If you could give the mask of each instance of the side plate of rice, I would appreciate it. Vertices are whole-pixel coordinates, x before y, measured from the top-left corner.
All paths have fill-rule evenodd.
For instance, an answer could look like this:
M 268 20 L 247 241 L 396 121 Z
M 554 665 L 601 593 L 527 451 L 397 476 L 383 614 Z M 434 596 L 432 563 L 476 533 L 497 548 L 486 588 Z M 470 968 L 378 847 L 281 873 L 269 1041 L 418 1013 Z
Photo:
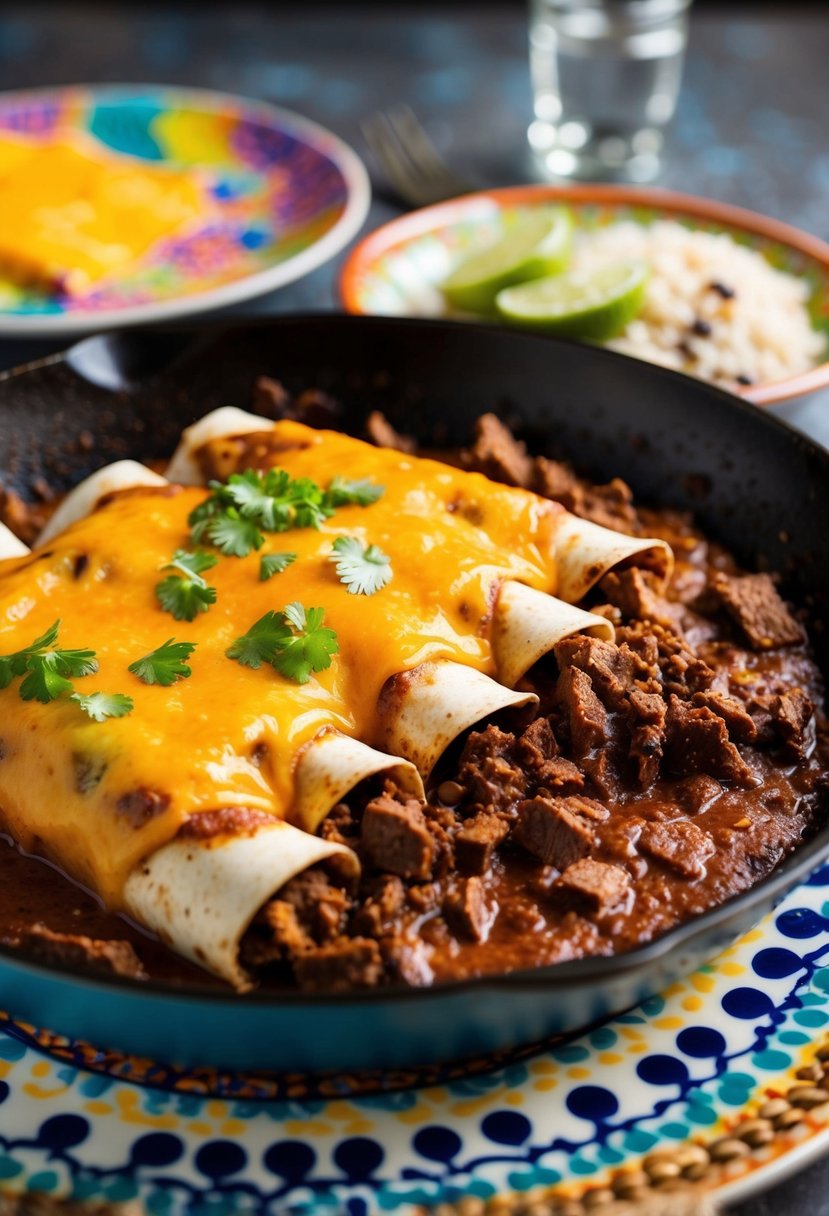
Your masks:
M 724 204 L 645 188 L 592 185 L 576 187 L 521 187 L 471 195 L 406 215 L 371 233 L 352 251 L 341 272 L 340 293 L 346 311 L 370 315 L 451 316 L 439 286 L 453 267 L 467 255 L 518 225 L 529 208 L 562 202 L 571 208 L 577 225 L 571 269 L 590 270 L 610 262 L 641 258 L 651 270 L 642 312 L 606 344 L 612 349 L 711 381 L 764 405 L 790 399 L 829 385 L 829 245 L 786 224 Z

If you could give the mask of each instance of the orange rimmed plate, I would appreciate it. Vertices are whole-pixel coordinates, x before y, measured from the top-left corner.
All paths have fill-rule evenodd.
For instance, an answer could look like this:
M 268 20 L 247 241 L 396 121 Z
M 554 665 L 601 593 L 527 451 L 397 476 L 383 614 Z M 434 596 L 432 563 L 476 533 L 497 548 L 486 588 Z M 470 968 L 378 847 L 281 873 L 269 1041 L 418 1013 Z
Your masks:
M 552 203 L 565 203 L 575 212 L 579 227 L 597 228 L 622 219 L 648 224 L 660 219 L 675 219 L 695 229 L 730 235 L 738 244 L 757 250 L 776 268 L 806 280 L 809 286 L 807 306 L 813 326 L 829 336 L 829 243 L 782 222 L 730 204 L 652 188 L 603 185 L 567 186 L 532 185 L 479 192 L 416 211 L 386 224 L 363 239 L 346 259 L 339 280 L 340 299 L 346 311 L 354 314 L 435 317 L 447 312 L 438 285 L 461 256 L 483 242 L 496 238 L 512 224 L 520 211 Z M 737 387 L 738 394 L 759 405 L 770 405 L 800 397 L 829 387 L 829 359 L 812 368 L 780 380 Z

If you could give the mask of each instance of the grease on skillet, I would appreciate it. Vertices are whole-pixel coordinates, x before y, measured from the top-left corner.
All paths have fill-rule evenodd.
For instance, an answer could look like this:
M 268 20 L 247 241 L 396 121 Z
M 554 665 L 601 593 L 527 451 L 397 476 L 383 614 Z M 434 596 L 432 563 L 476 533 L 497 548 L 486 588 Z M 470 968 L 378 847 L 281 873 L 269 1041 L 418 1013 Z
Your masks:
M 304 872 L 264 907 L 243 941 L 243 958 L 267 987 L 333 992 L 400 981 L 415 985 L 628 950 L 760 881 L 822 821 L 829 763 L 820 682 L 802 626 L 765 575 L 743 575 L 727 553 L 700 533 L 686 514 L 636 508 L 623 481 L 593 487 L 561 463 L 530 457 L 492 415 L 483 417 L 470 451 L 452 456 L 496 479 L 533 488 L 597 523 L 631 533 L 663 536 L 675 549 L 677 569 L 664 599 L 639 570 L 608 575 L 591 595 L 590 607 L 612 617 L 618 632 L 616 645 L 579 637 L 562 643 L 528 678 L 542 700 L 535 719 L 514 714 L 473 733 L 442 761 L 424 806 L 386 784 L 366 783 L 327 817 L 321 832 L 357 849 L 364 873 L 356 889 L 320 866 Z M 0 941 L 43 961 L 177 983 L 218 983 L 118 917 L 106 915 L 92 897 L 39 860 L 22 857 L 7 840 L 0 845 Z M 333 402 L 319 394 L 305 394 L 298 407 L 277 386 L 263 383 L 256 404 L 261 413 L 300 413 L 304 420 L 330 425 Z M 382 445 L 413 447 L 376 414 L 368 422 L 369 437 Z

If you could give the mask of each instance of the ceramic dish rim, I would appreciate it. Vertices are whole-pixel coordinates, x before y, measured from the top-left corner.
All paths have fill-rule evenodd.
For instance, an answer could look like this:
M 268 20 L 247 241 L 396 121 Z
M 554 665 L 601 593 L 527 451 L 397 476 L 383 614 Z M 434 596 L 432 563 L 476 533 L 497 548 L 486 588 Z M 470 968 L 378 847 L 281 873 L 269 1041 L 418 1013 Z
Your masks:
M 499 208 L 544 202 L 651 207 L 672 215 L 694 217 L 757 236 L 791 248 L 820 263 L 829 281 L 829 242 L 783 221 L 731 203 L 656 187 L 603 184 L 565 185 L 532 184 L 471 192 L 453 199 L 421 208 L 388 221 L 362 238 L 349 253 L 338 275 L 337 290 L 339 303 L 350 315 L 369 315 L 359 305 L 358 280 L 367 262 L 409 240 L 458 221 L 468 207 L 489 201 Z M 734 394 L 757 405 L 773 405 L 829 387 L 829 357 L 815 367 L 788 377 L 741 388 Z
M 607 956 L 590 956 L 549 966 L 447 981 L 417 988 L 400 985 L 354 993 L 251 992 L 242 996 L 226 988 L 192 984 L 179 988 L 171 983 L 141 981 L 115 975 L 82 975 L 66 964 L 43 964 L 27 958 L 11 948 L 0 945 L 0 966 L 27 971 L 47 980 L 68 980 L 87 988 L 185 1002 L 257 1007 L 367 1005 L 410 1000 L 449 999 L 465 992 L 486 989 L 555 991 L 558 987 L 613 977 L 657 961 L 706 931 L 740 913 L 765 894 L 775 902 L 829 857 L 829 821 L 760 882 L 625 953 Z M 353 315 L 318 312 L 256 318 L 233 324 L 193 325 L 194 339 L 206 330 L 216 338 L 235 329 L 276 327 L 308 323 L 331 325 L 405 328 L 470 333 L 469 323 L 447 319 Z M 807 448 L 829 472 L 829 451 L 790 423 L 713 384 L 698 379 L 695 390 L 719 398 L 722 405 L 743 415 L 753 425 L 779 432 L 786 441 Z M 666 380 L 694 380 L 682 373 L 612 350 L 484 324 L 475 328 L 498 335 L 515 334 L 521 342 L 541 343 L 554 349 L 557 344 L 592 352 L 590 357 L 623 364 L 636 363 L 644 375 Z M 0 386 L 6 381 L 67 360 L 70 348 L 0 373 Z
M 223 112 L 230 101 L 265 123 L 277 123 L 291 135 L 322 152 L 334 164 L 343 179 L 346 195 L 344 210 L 332 227 L 310 246 L 272 266 L 221 285 L 164 301 L 106 310 L 80 311 L 58 315 L 15 316 L 0 309 L 0 336 L 54 338 L 143 323 L 169 322 L 252 300 L 295 281 L 328 262 L 356 235 L 365 221 L 372 197 L 368 173 L 362 160 L 347 142 L 323 125 L 278 104 L 216 89 L 138 81 L 134 83 L 72 83 L 51 87 L 0 91 L 0 107 L 19 102 L 42 100 L 68 93 L 91 94 L 96 97 L 117 99 L 153 94 L 197 103 L 204 111 Z

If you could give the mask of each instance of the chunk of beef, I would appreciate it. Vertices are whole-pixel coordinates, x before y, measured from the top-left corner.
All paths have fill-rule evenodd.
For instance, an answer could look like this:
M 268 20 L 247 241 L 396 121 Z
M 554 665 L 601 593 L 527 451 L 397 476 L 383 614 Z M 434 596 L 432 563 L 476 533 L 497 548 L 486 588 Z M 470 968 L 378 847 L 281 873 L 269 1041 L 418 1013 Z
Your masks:
M 590 677 L 578 667 L 567 666 L 560 672 L 556 686 L 556 699 L 566 715 L 573 754 L 579 762 L 588 758 L 595 749 L 607 744 L 610 740 L 607 711 L 595 692 Z
M 267 376 L 259 376 L 254 383 L 251 408 L 253 412 L 269 419 L 280 420 L 290 416 L 291 397 L 288 391 L 279 381 Z
M 468 737 L 459 762 L 458 781 L 467 790 L 470 801 L 493 812 L 511 813 L 516 801 L 526 796 L 528 775 L 516 761 L 516 740 L 514 735 L 489 724 L 483 732 L 472 732 Z
M 582 812 L 581 799 L 537 797 L 519 804 L 517 821 L 512 832 L 512 840 L 545 864 L 562 871 L 573 862 L 588 855 L 596 845 L 595 832 L 588 819 Z
M 805 639 L 803 629 L 781 598 L 769 574 L 756 574 L 732 577 L 722 573 L 714 577 L 712 588 L 720 603 L 734 620 L 753 649 L 766 650 L 799 643 Z
M 471 941 L 482 942 L 486 940 L 494 918 L 493 913 L 494 909 L 488 905 L 484 886 L 480 878 L 474 876 L 462 880 L 448 893 L 443 905 L 443 914 L 447 923 L 454 933 Z
M 529 488 L 533 481 L 533 461 L 528 455 L 524 444 L 516 439 L 505 425 L 491 412 L 479 417 L 475 425 L 475 440 L 470 450 L 463 455 L 465 464 L 491 478 L 511 485 Z
M 414 453 L 417 449 L 417 443 L 415 439 L 401 434 L 390 423 L 382 412 L 375 410 L 370 413 L 366 419 L 365 428 L 368 439 L 377 446 L 398 451 L 404 453 Z
M 399 876 L 384 875 L 369 886 L 368 893 L 363 903 L 353 914 L 350 924 L 352 931 L 358 935 L 379 936 L 403 910 L 405 902 L 405 889 Z
M 735 745 L 729 740 L 726 722 L 706 706 L 693 706 L 672 695 L 669 704 L 667 718 L 666 760 L 671 770 L 681 775 L 703 773 L 745 787 L 755 784 L 754 776 Z
M 540 717 L 530 724 L 518 740 L 516 751 L 517 758 L 533 777 L 537 787 L 558 793 L 575 793 L 584 787 L 584 776 L 574 763 L 558 754 L 558 746 L 549 718 Z
M 695 654 L 686 641 L 675 629 L 667 627 L 655 621 L 649 622 L 635 621 L 617 629 L 616 640 L 620 647 L 625 645 L 638 654 L 643 662 L 655 662 L 665 696 L 674 695 L 685 698 L 709 688 L 715 679 L 715 671 Z
M 594 485 L 576 476 L 570 467 L 563 463 L 540 457 L 535 460 L 533 488 L 541 495 L 557 501 L 574 514 L 610 529 L 627 533 L 638 532 L 638 520 L 630 487 L 619 478 L 615 478 L 605 485 Z
M 57 964 L 104 974 L 112 974 L 139 979 L 147 979 L 144 968 L 132 944 L 125 940 L 108 940 L 92 938 L 85 935 L 56 932 L 41 923 L 34 923 L 20 937 L 20 944 L 31 958 L 49 965 Z
M 814 714 L 814 706 L 810 698 L 799 688 L 791 688 L 773 698 L 770 706 L 770 710 L 775 732 L 787 756 L 794 761 L 804 758 L 808 752 L 811 741 L 811 726 Z
M 574 904 L 577 910 L 583 910 L 593 915 L 599 915 L 612 910 L 624 901 L 631 881 L 626 871 L 615 865 L 584 858 L 572 863 L 553 884 L 553 894 Z
M 309 992 L 345 992 L 350 990 L 376 986 L 383 979 L 383 960 L 378 943 L 372 939 L 341 937 L 330 943 L 313 949 L 297 957 L 293 964 L 295 977 L 301 990 Z
M 705 774 L 699 774 L 692 777 L 687 778 L 677 784 L 673 791 L 673 795 L 682 809 L 691 814 L 696 814 L 710 806 L 723 792 L 723 788 L 717 780 Z
M 255 970 L 288 960 L 314 947 L 316 943 L 307 930 L 299 921 L 295 907 L 281 899 L 273 899 L 262 908 L 244 935 L 240 948 L 241 961 L 247 968 Z
M 757 739 L 757 726 L 752 716 L 746 709 L 742 701 L 725 693 L 710 690 L 694 694 L 692 701 L 693 705 L 707 707 L 719 716 L 726 724 L 730 737 L 737 742 L 750 743 Z
M 368 803 L 362 816 L 361 837 L 362 850 L 368 865 L 404 877 L 425 879 L 430 875 L 435 849 L 433 838 L 427 826 L 421 802 L 415 798 L 399 801 L 386 792 Z
M 351 809 L 346 803 L 337 803 L 331 810 L 321 825 L 320 834 L 324 839 L 337 843 L 353 847 L 359 837 L 359 825 L 355 819 Z
M 639 850 L 664 863 L 684 878 L 697 879 L 705 874 L 705 861 L 716 851 L 711 837 L 694 823 L 686 820 L 648 822 L 644 824 L 638 843 Z
M 494 851 L 507 835 L 509 826 L 501 816 L 485 812 L 481 812 L 465 822 L 455 836 L 454 843 L 456 861 L 459 869 L 464 873 L 476 875 L 485 874 L 490 868 Z
M 279 900 L 293 907 L 300 923 L 316 942 L 327 941 L 341 931 L 349 904 L 349 898 L 347 892 L 332 882 L 328 873 L 320 867 L 311 867 L 289 881 L 279 893 Z
M 293 401 L 290 413 L 290 417 L 308 426 L 318 428 L 330 428 L 335 427 L 342 417 L 342 408 L 340 403 L 327 393 L 319 389 L 310 388 L 302 391 Z
M 617 571 L 612 571 L 605 575 L 598 586 L 611 604 L 617 606 L 625 618 L 656 621 L 670 628 L 675 628 L 679 610 L 658 593 L 655 575 L 636 567 Z
M 402 933 L 381 939 L 380 947 L 389 977 L 414 987 L 430 985 L 434 978 L 434 974 L 429 962 L 427 946 L 421 938 L 409 933 Z

